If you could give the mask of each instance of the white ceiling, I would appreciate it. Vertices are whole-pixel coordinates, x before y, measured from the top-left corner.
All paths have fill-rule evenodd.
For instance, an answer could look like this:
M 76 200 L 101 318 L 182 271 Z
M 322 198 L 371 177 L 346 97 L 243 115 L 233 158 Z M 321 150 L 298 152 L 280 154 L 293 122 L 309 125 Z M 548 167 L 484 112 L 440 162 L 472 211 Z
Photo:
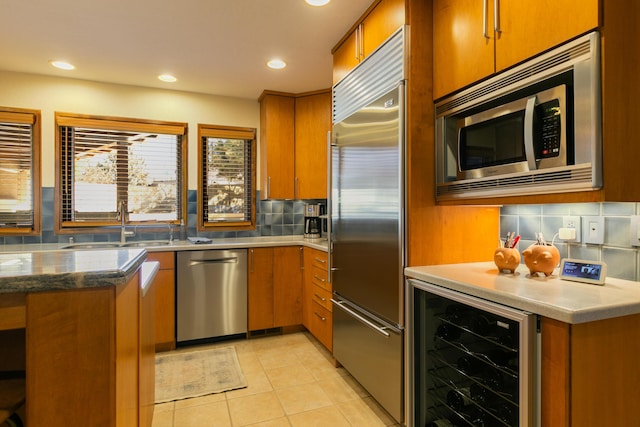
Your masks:
M 0 0 L 1 19 L 0 32 L 0 70 L 59 76 L 98 81 L 256 99 L 264 89 L 296 93 L 331 87 L 332 48 L 374 0 L 333 0 L 325 7 L 313 7 L 300 0 L 6 0 Z M 57 70 L 48 63 L 55 58 L 73 63 L 77 68 L 72 71 Z M 273 57 L 279 57 L 289 64 L 284 70 L 270 70 L 264 63 Z M 178 78 L 178 82 L 170 84 L 159 81 L 157 75 L 168 72 Z

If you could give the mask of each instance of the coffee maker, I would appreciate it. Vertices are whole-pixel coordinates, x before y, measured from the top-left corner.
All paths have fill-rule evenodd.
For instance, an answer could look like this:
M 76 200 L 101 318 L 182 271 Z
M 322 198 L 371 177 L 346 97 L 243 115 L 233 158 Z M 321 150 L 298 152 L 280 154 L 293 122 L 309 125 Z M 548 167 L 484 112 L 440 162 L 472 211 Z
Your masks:
M 321 237 L 322 225 L 320 217 L 321 204 L 305 204 L 304 209 L 304 238 L 312 239 Z

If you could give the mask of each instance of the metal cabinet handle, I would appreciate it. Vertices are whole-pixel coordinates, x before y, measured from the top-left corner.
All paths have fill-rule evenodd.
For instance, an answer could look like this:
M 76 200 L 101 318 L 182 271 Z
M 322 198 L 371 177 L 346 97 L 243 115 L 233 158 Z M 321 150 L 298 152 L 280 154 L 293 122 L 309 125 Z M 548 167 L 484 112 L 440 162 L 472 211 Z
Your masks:
M 328 246 L 327 261 L 327 266 L 328 282 L 331 283 L 332 237 L 332 158 L 333 154 L 332 143 L 332 131 L 327 131 L 327 169 L 328 173 L 327 178 L 327 229 L 327 242 Z
M 488 0 L 483 0 L 483 37 L 487 39 L 489 39 L 490 38 L 488 34 L 488 9 L 487 11 L 488 5 Z
M 360 41 L 359 48 L 359 58 L 364 58 L 364 39 L 363 35 L 364 29 L 364 23 L 359 24 L 360 34 L 359 43 Z
M 255 257 L 254 254 L 254 250 L 252 249 L 251 248 L 249 252 L 250 256 L 250 272 L 254 273 L 254 261 Z
M 320 263 L 324 263 L 323 264 L 327 262 L 328 261 L 315 257 L 314 256 L 314 260 Z
M 359 59 L 359 30 L 360 26 L 358 26 L 355 31 L 355 42 L 354 57 L 357 62 Z
M 299 247 L 299 268 L 300 270 L 304 270 L 304 262 L 303 251 L 303 247 Z
M 346 312 L 353 317 L 371 328 L 377 332 L 385 336 L 386 337 L 390 337 L 390 335 L 386 330 L 385 332 L 386 327 L 381 327 L 377 325 L 355 312 L 343 305 L 343 303 L 339 301 L 335 301 L 332 297 L 331 302 L 335 304 L 335 306 L 341 309 Z
M 326 282 L 326 280 L 321 278 L 318 276 L 314 274 L 314 276 L 313 277 L 318 280 L 324 283 Z
M 321 316 L 321 315 L 316 312 L 313 313 L 322 321 L 326 321 L 326 317 Z
M 326 302 L 326 298 L 323 297 L 316 293 L 314 293 L 314 296 L 323 302 Z
M 494 31 L 497 33 L 501 33 L 500 22 L 500 13 L 499 8 L 500 4 L 499 0 L 494 0 Z
M 267 199 L 270 198 L 270 192 L 271 182 L 271 178 L 269 175 L 267 185 L 267 193 L 266 197 Z

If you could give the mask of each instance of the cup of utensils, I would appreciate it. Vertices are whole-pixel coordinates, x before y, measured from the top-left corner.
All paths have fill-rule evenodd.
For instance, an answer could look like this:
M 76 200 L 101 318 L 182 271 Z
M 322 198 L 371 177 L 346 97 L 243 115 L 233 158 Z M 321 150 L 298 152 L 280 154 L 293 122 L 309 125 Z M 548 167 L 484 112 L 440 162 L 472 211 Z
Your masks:
M 515 232 L 508 232 L 505 238 L 499 240 L 499 246 L 494 253 L 494 262 L 500 272 L 510 273 L 513 274 L 520 263 L 521 257 L 519 252 L 516 247 L 520 239 L 519 235 L 515 236 Z

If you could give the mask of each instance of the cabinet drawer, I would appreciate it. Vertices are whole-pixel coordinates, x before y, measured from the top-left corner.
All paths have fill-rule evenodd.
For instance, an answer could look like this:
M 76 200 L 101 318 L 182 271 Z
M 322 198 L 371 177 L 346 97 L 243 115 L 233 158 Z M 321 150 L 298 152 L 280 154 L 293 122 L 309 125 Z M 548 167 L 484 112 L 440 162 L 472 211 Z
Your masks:
M 322 306 L 328 310 L 328 311 L 332 311 L 331 296 L 331 292 L 324 288 L 314 283 L 311 289 L 312 293 L 311 297 L 312 301 Z
M 160 269 L 175 269 L 175 252 L 148 252 L 147 257 L 147 261 L 158 261 L 160 264 Z
M 321 269 L 326 270 L 327 268 L 327 253 L 323 251 L 312 249 L 311 250 L 312 266 L 315 266 Z
M 318 268 L 314 265 L 311 270 L 311 282 L 325 289 L 330 292 L 332 291 L 331 286 L 328 282 L 327 277 L 328 277 L 327 270 Z
M 314 302 L 312 306 L 311 332 L 321 343 L 331 351 L 332 351 L 333 336 L 332 327 L 332 319 L 333 314 L 322 306 Z

